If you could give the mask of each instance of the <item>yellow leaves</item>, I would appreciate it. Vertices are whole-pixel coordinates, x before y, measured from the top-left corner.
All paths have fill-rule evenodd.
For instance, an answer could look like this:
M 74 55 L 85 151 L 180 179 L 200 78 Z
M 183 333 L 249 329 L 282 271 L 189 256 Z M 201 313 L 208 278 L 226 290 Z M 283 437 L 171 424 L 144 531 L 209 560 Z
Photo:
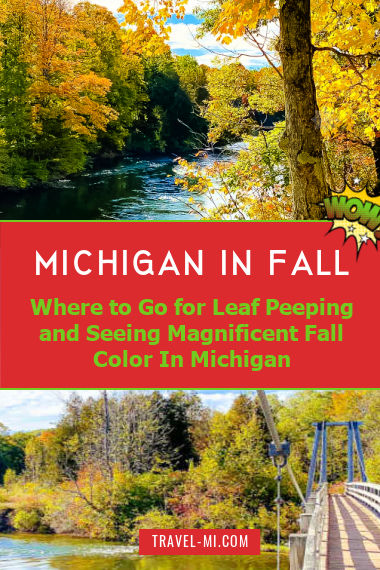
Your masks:
M 164 54 L 168 52 L 169 48 L 165 43 L 169 36 L 169 29 L 165 25 L 166 19 L 161 19 L 162 13 L 160 10 L 161 16 L 157 16 L 157 20 L 154 15 L 154 9 L 147 2 L 140 8 L 131 0 L 124 0 L 124 3 L 120 10 L 124 15 L 124 20 L 123 25 L 125 29 L 124 36 L 124 44 L 126 53 L 133 53 L 147 57 Z
M 79 22 L 83 23 L 83 14 L 79 5 L 73 13 L 66 10 L 60 0 L 9 0 L 9 17 L 17 16 L 25 20 L 25 25 L 28 31 L 24 45 L 25 59 L 29 66 L 28 72 L 30 81 L 29 94 L 31 101 L 31 114 L 32 128 L 39 134 L 43 134 L 43 121 L 51 119 L 58 119 L 62 121 L 65 128 L 77 135 L 94 137 L 99 129 L 104 131 L 109 121 L 116 120 L 117 114 L 106 103 L 106 98 L 111 86 L 111 81 L 89 70 L 90 61 L 93 44 L 81 30 Z M 102 14 L 103 20 L 110 16 L 106 9 Z M 25 14 L 26 7 L 30 10 L 29 14 Z M 111 18 L 110 25 L 114 23 Z
M 266 67 L 254 72 L 255 89 L 249 98 L 249 103 L 251 107 L 265 113 L 274 113 L 284 109 L 285 100 L 284 99 L 283 82 L 279 74 L 271 67 Z
M 232 38 L 236 38 L 244 36 L 247 28 L 255 29 L 260 20 L 270 20 L 274 18 L 278 12 L 276 4 L 274 0 L 226 0 L 222 6 L 222 10 L 214 27 L 213 32 L 219 40 L 226 44 L 230 43 Z
M 126 27 L 126 45 L 129 53 L 137 53 L 146 57 L 163 54 L 169 51 L 169 47 L 165 43 L 169 38 L 171 31 L 170 27 L 166 22 L 174 15 L 181 20 L 184 17 L 187 0 L 145 0 L 141 2 L 130 0 L 124 0 L 123 6 L 118 10 L 124 14 L 124 21 L 122 25 Z
M 232 43 L 233 39 L 231 36 L 224 36 L 221 41 L 222 43 L 226 45 L 230 45 Z
M 204 110 L 202 115 L 210 122 L 209 137 L 209 141 L 217 141 L 225 133 L 232 133 L 239 136 L 254 124 L 251 115 L 248 103 L 248 97 L 253 88 L 253 73 L 245 68 L 239 63 L 226 64 L 223 62 L 219 62 L 220 68 L 211 70 L 208 74 L 208 89 L 210 96 L 210 100 Z
M 364 132 L 364 133 L 369 139 L 373 139 L 376 135 L 376 131 L 374 127 L 372 125 L 365 127 Z

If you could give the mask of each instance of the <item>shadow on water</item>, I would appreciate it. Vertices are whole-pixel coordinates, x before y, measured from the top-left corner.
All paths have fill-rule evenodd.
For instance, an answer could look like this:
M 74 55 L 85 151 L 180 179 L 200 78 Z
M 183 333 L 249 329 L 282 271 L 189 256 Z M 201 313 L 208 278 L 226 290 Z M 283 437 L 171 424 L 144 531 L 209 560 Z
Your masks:
M 78 570 L 195 570 L 252 570 L 271 570 L 276 568 L 276 556 L 272 553 L 264 553 L 259 556 L 164 556 L 157 557 L 151 556 L 141 557 L 134 553 L 132 549 L 122 544 L 107 543 L 92 540 L 53 536 L 21 535 L 0 535 L 0 569 L 13 569 L 34 568 L 40 570 L 54 569 L 59 570 L 73 569 Z M 283 555 L 281 568 L 285 570 L 288 566 L 287 556 Z

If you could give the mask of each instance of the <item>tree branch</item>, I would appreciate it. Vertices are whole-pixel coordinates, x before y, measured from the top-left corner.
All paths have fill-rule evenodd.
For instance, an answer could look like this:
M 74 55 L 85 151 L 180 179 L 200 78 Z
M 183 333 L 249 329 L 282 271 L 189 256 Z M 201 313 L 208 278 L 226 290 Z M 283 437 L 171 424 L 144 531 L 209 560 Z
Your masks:
M 364 55 L 356 56 L 350 54 L 346 52 L 343 52 L 338 49 L 331 46 L 315 46 L 314 44 L 313 49 L 315 51 L 328 51 L 340 56 L 343 56 L 347 58 L 350 64 L 350 65 L 357 75 L 363 80 L 364 80 L 364 78 L 361 72 L 360 72 L 355 64 L 354 59 L 364 57 Z

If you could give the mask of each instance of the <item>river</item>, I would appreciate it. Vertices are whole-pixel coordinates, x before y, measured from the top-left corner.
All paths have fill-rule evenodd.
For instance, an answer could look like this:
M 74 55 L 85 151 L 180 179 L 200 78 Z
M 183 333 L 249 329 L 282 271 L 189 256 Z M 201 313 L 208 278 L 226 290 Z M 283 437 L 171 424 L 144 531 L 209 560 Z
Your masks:
M 178 188 L 173 181 L 178 173 L 178 165 L 171 157 L 163 156 L 146 159 L 126 157 L 110 166 L 95 169 L 83 175 L 57 181 L 49 186 L 39 186 L 21 191 L 0 191 L 0 220 L 147 220 L 181 220 L 198 219 L 198 215 L 190 209 L 188 203 L 189 193 Z M 220 152 L 196 159 L 201 166 L 207 166 L 216 161 L 231 160 L 236 156 L 237 152 L 244 144 L 238 143 L 225 148 Z
M 260 570 L 271 570 L 276 568 L 276 555 L 272 553 L 264 553 L 259 556 L 191 556 L 182 557 L 170 556 L 143 556 L 133 553 L 133 549 L 122 544 L 106 543 L 101 541 L 46 535 L 9 534 L 0 536 L 0 569 L 19 570 L 26 568 L 32 568 L 42 570 L 54 569 L 97 570 L 195 570 Z M 283 554 L 281 568 L 284 570 L 288 568 L 287 556 Z

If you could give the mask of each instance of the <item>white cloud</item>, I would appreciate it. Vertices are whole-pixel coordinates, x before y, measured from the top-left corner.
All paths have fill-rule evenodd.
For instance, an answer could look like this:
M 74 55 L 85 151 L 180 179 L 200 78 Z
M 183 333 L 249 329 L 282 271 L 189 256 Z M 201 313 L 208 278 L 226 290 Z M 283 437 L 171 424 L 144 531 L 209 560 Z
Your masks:
M 65 403 L 72 392 L 71 390 L 2 390 L 0 393 L 0 422 L 7 426 L 12 431 L 42 429 L 46 429 L 55 425 L 60 416 L 64 412 Z M 91 397 L 100 393 L 96 390 L 83 391 L 76 391 L 84 397 Z
M 218 53 L 224 52 L 223 53 L 235 55 L 243 54 L 247 54 L 251 56 L 257 55 L 261 55 L 261 53 L 258 49 L 251 46 L 242 38 L 232 41 L 230 45 L 224 46 L 216 40 L 215 36 L 209 33 L 200 39 L 195 38 L 200 25 L 194 24 L 177 23 L 179 24 L 171 24 L 171 31 L 169 43 L 173 49 L 201 49 L 212 50 Z
M 199 43 L 195 38 L 196 32 L 197 34 L 198 25 L 194 24 L 189 24 L 179 23 L 177 24 L 171 24 L 171 31 L 170 38 L 169 42 L 172 49 L 188 49 L 186 50 L 200 49 L 201 47 Z
M 206 9 L 208 6 L 212 4 L 212 0 L 188 0 L 188 1 L 185 8 L 186 10 L 186 14 L 192 14 L 196 8 Z
M 218 411 L 225 412 L 230 408 L 232 403 L 241 392 L 237 391 L 226 392 L 200 392 L 199 395 L 204 405 Z
M 172 50 L 181 50 L 192 51 L 197 50 L 198 53 L 193 53 L 199 63 L 210 66 L 214 65 L 214 58 L 227 56 L 231 57 L 231 61 L 237 60 L 247 67 L 260 67 L 269 65 L 259 49 L 246 42 L 243 38 L 239 38 L 231 42 L 228 46 L 224 46 L 210 33 L 198 40 L 196 37 L 199 25 L 193 24 L 178 23 L 171 25 L 171 31 L 169 43 Z
M 90 0 L 92 3 L 100 5 L 105 7 L 114 12 L 116 12 L 123 4 L 123 0 Z M 208 0 L 189 0 L 185 8 L 187 14 L 192 14 L 196 7 L 206 8 L 211 2 Z M 78 3 L 81 0 L 77 0 Z
M 0 390 L 0 422 L 7 426 L 12 432 L 51 428 L 55 426 L 64 411 L 65 403 L 73 392 L 72 390 Z M 213 409 L 224 412 L 228 410 L 236 397 L 245 391 L 216 391 L 196 391 L 203 403 Z M 100 390 L 78 390 L 74 392 L 85 398 L 99 396 Z M 275 391 L 281 400 L 293 395 L 293 391 Z M 171 391 L 162 391 L 163 395 L 167 396 Z M 250 394 L 254 394 L 254 391 L 246 391 Z M 121 390 L 116 392 L 122 394 Z
M 260 68 L 267 65 L 267 63 L 264 57 L 260 58 L 251 58 L 246 56 L 242 56 L 237 60 L 241 63 L 246 67 L 250 68 L 255 67 Z M 203 64 L 212 67 L 215 65 L 215 61 L 218 56 L 215 53 L 209 52 L 199 56 L 195 56 L 199 64 Z
M 115 14 L 118 10 L 123 4 L 123 0 L 90 0 L 91 3 L 99 5 L 107 8 Z M 78 1 L 74 1 L 74 3 L 77 3 L 82 0 L 76 0 Z

